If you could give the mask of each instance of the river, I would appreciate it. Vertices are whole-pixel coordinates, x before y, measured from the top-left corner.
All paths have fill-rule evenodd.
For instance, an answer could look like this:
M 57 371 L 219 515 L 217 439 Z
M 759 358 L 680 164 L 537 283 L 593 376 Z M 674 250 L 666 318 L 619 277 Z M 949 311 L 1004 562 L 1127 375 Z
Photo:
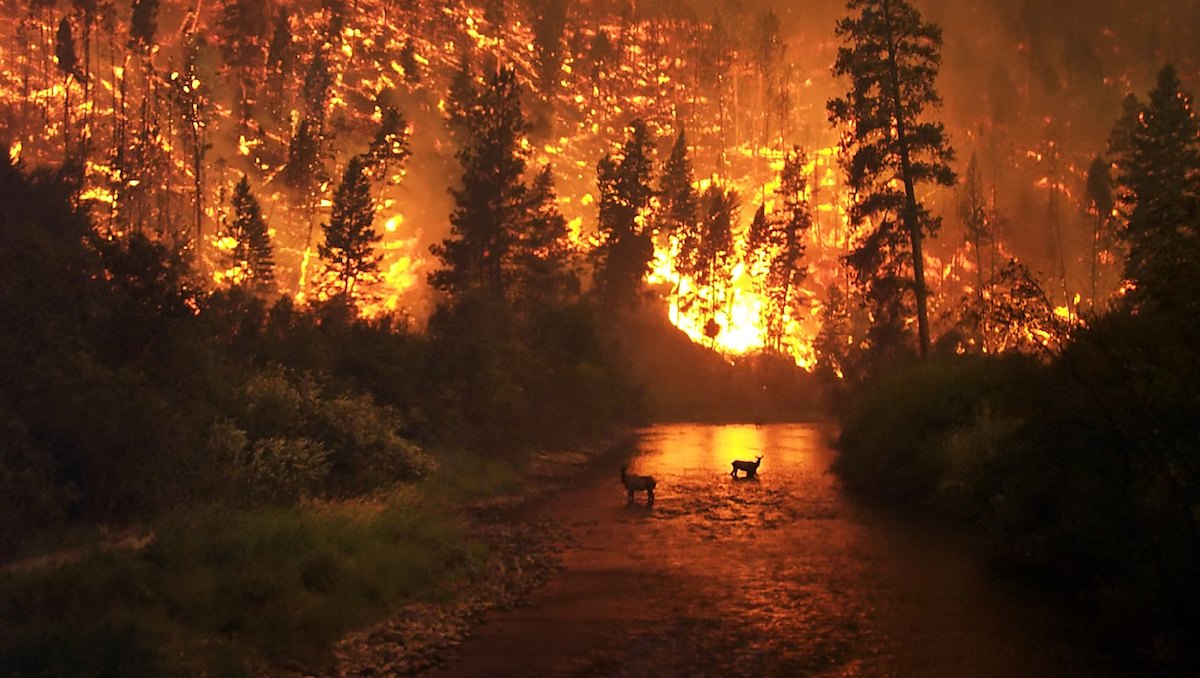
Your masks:
M 530 509 L 529 520 L 545 520 L 567 534 L 562 571 L 523 608 L 496 615 L 464 642 L 456 659 L 431 674 L 440 678 L 561 676 L 754 677 L 844 676 L 956 678 L 1114 676 L 1101 657 L 1071 642 L 1073 627 L 1055 607 L 1030 592 L 990 573 L 981 545 L 968 531 L 912 516 L 898 516 L 854 502 L 827 471 L 834 456 L 828 441 L 830 430 L 815 425 L 715 426 L 659 425 L 640 432 L 629 470 L 657 478 L 656 503 L 647 508 L 644 493 L 628 506 L 615 461 L 610 473 L 591 474 Z M 763 456 L 757 479 L 732 479 L 730 461 Z

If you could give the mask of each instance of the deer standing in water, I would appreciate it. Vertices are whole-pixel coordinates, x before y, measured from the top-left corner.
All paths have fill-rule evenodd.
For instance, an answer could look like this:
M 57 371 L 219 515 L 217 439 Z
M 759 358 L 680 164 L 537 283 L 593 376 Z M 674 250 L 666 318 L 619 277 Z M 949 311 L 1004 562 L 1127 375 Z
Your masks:
M 761 463 L 762 456 L 760 454 L 754 462 L 738 460 L 732 462 L 732 469 L 731 476 L 736 478 L 739 470 L 745 472 L 745 477 L 750 478 L 755 477 L 758 469 Z
M 650 476 L 636 475 L 627 474 L 627 466 L 622 466 L 620 472 L 620 477 L 622 484 L 626 487 L 628 496 L 628 503 L 631 504 L 635 501 L 635 492 L 644 491 L 647 493 L 647 506 L 652 508 L 654 501 L 654 490 L 656 486 L 656 482 L 654 478 Z

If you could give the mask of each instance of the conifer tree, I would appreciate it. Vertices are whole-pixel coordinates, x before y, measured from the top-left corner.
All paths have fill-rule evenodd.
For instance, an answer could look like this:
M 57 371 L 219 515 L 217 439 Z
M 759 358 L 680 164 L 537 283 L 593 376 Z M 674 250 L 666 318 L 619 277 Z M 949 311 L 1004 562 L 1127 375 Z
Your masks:
M 715 339 L 723 329 L 716 319 L 717 313 L 727 310 L 731 299 L 731 274 L 736 253 L 733 238 L 733 227 L 737 220 L 738 206 L 738 197 L 735 191 L 724 189 L 714 184 L 709 187 L 701 198 L 701 208 L 700 233 L 690 276 L 695 284 L 698 297 L 692 304 L 704 322 L 704 334 L 711 340 Z
M 523 221 L 527 195 L 523 180 L 528 152 L 522 144 L 527 128 L 520 102 L 520 88 L 513 69 L 505 68 L 493 73 L 482 90 L 476 90 L 468 65 L 464 64 L 447 107 L 451 122 L 465 137 L 457 156 L 463 168 L 461 186 L 450 190 L 456 203 L 451 218 L 451 236 L 430 249 L 441 261 L 443 267 L 429 274 L 430 283 L 453 300 L 474 291 L 494 297 L 508 296 L 512 257 L 517 225 Z
M 289 11 L 285 5 L 279 8 L 272 22 L 271 36 L 267 51 L 265 66 L 269 111 L 277 123 L 285 118 L 285 109 L 284 100 L 286 83 L 292 78 L 296 56 L 292 36 Z
M 558 87 L 563 59 L 563 36 L 565 32 L 569 2 L 565 0 L 535 0 L 531 4 L 532 22 L 539 89 L 544 97 L 552 94 Z
M 697 218 L 699 199 L 694 183 L 694 173 L 688 154 L 688 147 L 685 132 L 681 130 L 675 141 L 659 182 L 659 214 L 656 223 L 656 234 L 665 238 L 675 235 L 684 238 L 689 231 L 694 231 Z
M 155 41 L 157 30 L 157 17 L 160 0 L 133 0 L 130 31 L 131 46 L 140 53 L 148 53 Z
M 941 123 L 925 120 L 926 110 L 941 104 L 933 84 L 941 63 L 942 30 L 924 20 L 906 0 L 850 0 L 847 7 L 858 14 L 839 21 L 836 34 L 848 44 L 840 47 L 833 74 L 851 79 L 848 95 L 827 102 L 830 121 L 847 129 L 842 141 L 848 184 L 856 198 L 850 215 L 855 225 L 870 221 L 872 228 L 847 258 L 866 292 L 874 321 L 869 339 L 875 349 L 893 349 L 904 341 L 906 320 L 914 315 L 909 297 L 914 301 L 921 357 L 928 356 L 930 345 L 927 290 L 924 273 L 923 238 L 935 232 L 939 223 L 920 203 L 916 192 L 919 184 L 953 185 L 955 176 L 948 163 L 954 158 Z
M 306 249 L 311 245 L 314 217 L 319 187 L 326 177 L 326 172 L 321 152 L 322 136 L 316 123 L 305 116 L 300 122 L 289 144 L 287 161 L 281 173 L 285 185 L 292 190 L 296 202 L 304 212 L 307 222 L 305 245 Z
M 330 221 L 322 226 L 325 241 L 319 245 L 319 253 L 332 280 L 327 292 L 343 295 L 348 302 L 359 285 L 377 281 L 381 256 L 375 254 L 375 248 L 382 238 L 374 228 L 375 206 L 370 193 L 370 182 L 365 172 L 365 163 L 361 156 L 355 156 L 350 162 L 334 195 Z
M 766 320 L 766 346 L 780 351 L 789 320 L 797 319 L 804 308 L 806 300 L 802 293 L 802 285 L 807 275 L 807 267 L 802 262 L 806 252 L 806 239 L 813 222 L 806 168 L 808 155 L 796 146 L 786 154 L 780 177 L 780 186 L 776 192 L 781 208 L 768 217 L 762 209 L 752 223 L 748 241 L 751 259 L 758 261 L 765 270 L 760 287 L 768 302 L 765 310 Z
M 654 192 L 651 186 L 652 168 L 651 152 L 653 145 L 644 121 L 636 120 L 630 124 L 628 137 L 618 158 L 608 154 L 600 160 L 597 167 L 599 198 L 599 231 L 603 241 L 589 255 L 593 263 L 595 292 L 602 303 L 612 307 L 632 305 L 640 299 L 643 281 L 650 268 L 654 255 L 654 244 L 646 220 Z
M 533 178 L 526 195 L 526 206 L 514 245 L 512 277 L 518 304 L 530 313 L 549 308 L 560 308 L 571 301 L 579 293 L 580 283 L 575 260 L 576 254 L 569 244 L 567 223 L 556 204 L 553 178 L 550 167 L 546 166 Z
M 655 235 L 661 244 L 670 254 L 669 264 L 678 271 L 686 268 L 690 269 L 699 235 L 698 227 L 699 197 L 693 184 L 694 176 L 688 153 L 688 147 L 685 133 L 681 130 L 675 141 L 659 182 L 659 206 L 655 226 Z M 674 293 L 681 282 L 676 281 Z
M 269 8 L 265 0 L 226 0 L 218 22 L 222 52 L 227 69 L 234 71 L 238 89 L 238 107 L 237 116 L 239 129 L 243 131 L 254 116 L 249 102 L 256 97 L 251 93 L 257 83 L 256 73 L 260 73 L 266 57 L 266 42 L 271 26 Z
M 1137 301 L 1154 301 L 1169 305 L 1179 303 L 1192 304 L 1200 289 L 1197 269 L 1200 265 L 1200 245 L 1197 241 L 1200 210 L 1200 141 L 1190 93 L 1184 91 L 1174 67 L 1169 64 L 1162 69 L 1145 105 L 1129 100 L 1125 113 L 1114 132 L 1110 149 L 1116 157 L 1118 194 L 1125 217 L 1124 237 L 1128 244 L 1126 276 L 1136 287 L 1132 296 Z
M 236 243 L 230 252 L 232 268 L 239 269 L 233 284 L 258 291 L 267 291 L 274 282 L 274 258 L 267 227 L 258 200 L 253 194 L 247 177 L 244 175 L 235 187 L 231 202 L 233 209 L 233 218 L 227 229 L 226 235 Z

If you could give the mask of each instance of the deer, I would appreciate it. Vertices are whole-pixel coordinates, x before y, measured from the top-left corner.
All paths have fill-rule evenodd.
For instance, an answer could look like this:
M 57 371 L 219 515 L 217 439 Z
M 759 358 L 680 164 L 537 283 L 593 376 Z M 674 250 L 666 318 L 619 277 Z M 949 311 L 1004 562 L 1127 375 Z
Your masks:
M 628 497 L 628 504 L 634 503 L 635 499 L 635 492 L 644 491 L 647 493 L 647 507 L 652 507 L 654 503 L 654 490 L 656 486 L 656 481 L 652 476 L 638 475 L 631 475 L 627 473 L 627 466 L 622 466 L 620 470 L 620 478 L 627 491 Z
M 739 470 L 745 472 L 745 478 L 752 478 L 756 476 L 759 467 L 763 456 L 759 455 L 754 462 L 739 460 L 732 462 L 732 467 L 731 476 L 736 478 Z

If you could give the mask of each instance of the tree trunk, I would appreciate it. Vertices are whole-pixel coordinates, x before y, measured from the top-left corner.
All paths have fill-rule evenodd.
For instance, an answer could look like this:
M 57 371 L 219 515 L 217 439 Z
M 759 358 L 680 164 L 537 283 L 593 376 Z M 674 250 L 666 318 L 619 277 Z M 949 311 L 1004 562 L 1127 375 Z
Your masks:
M 887 58 L 891 79 L 890 85 L 893 114 L 896 126 L 902 176 L 905 188 L 905 204 L 903 220 L 911 241 L 914 276 L 914 294 L 916 299 L 920 356 L 922 361 L 927 360 L 931 343 L 928 316 L 927 290 L 924 269 L 921 225 L 919 221 L 911 161 L 905 121 L 902 114 L 903 110 L 899 81 L 899 71 L 895 53 L 895 44 L 891 29 L 891 13 L 884 17 L 888 28 L 887 41 L 888 54 Z M 885 2 L 885 13 L 889 8 Z

